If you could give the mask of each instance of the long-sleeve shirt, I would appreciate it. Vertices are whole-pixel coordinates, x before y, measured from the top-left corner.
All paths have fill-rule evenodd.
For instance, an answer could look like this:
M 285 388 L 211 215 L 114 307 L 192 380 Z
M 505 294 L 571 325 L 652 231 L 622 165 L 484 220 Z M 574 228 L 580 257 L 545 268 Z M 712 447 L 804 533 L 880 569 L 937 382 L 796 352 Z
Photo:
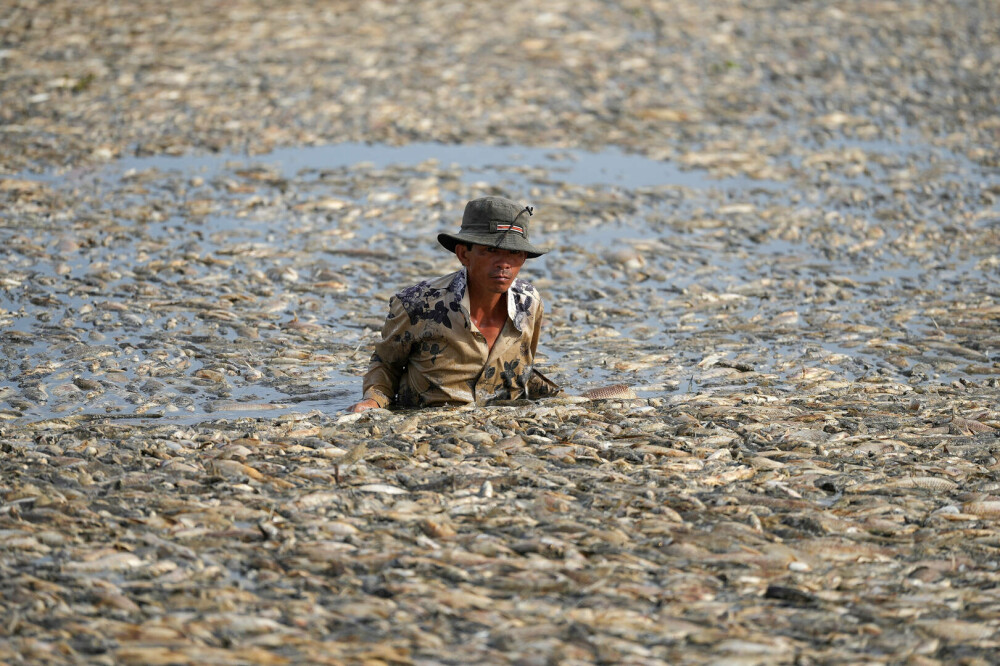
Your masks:
M 536 289 L 528 282 L 516 278 L 506 293 L 507 319 L 492 348 L 471 319 L 465 267 L 457 272 L 404 289 L 390 299 L 389 311 L 363 383 L 365 399 L 374 399 L 381 408 L 393 403 L 413 407 L 484 402 L 493 399 L 533 398 L 557 392 L 558 388 L 533 373 L 533 362 L 538 342 L 543 312 L 542 301 Z

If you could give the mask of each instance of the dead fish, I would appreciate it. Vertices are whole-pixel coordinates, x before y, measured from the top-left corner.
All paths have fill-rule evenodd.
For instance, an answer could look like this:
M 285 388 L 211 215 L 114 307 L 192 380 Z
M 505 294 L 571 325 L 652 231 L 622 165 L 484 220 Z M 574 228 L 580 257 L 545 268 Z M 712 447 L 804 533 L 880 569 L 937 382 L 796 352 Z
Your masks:
M 964 642 L 984 640 L 993 637 L 996 633 L 997 629 L 989 624 L 952 619 L 929 619 L 927 620 L 919 620 L 914 623 L 919 630 L 937 638 L 951 642 Z
M 276 403 L 242 402 L 227 400 L 220 400 L 211 402 L 207 405 L 207 409 L 212 412 L 225 411 L 250 412 L 278 410 L 287 408 L 287 405 Z
M 953 417 L 949 423 L 950 433 L 958 435 L 974 435 L 986 433 L 996 433 L 996 429 L 986 424 L 976 420 L 957 417 Z
M 95 559 L 74 560 L 65 564 L 64 569 L 69 572 L 78 573 L 92 573 L 108 571 L 125 571 L 143 566 L 144 562 L 140 557 L 128 552 L 106 554 Z
M 398 495 L 408 494 L 410 492 L 405 489 L 387 484 L 376 483 L 374 484 L 367 484 L 353 488 L 358 491 L 379 494 Z
M 634 390 L 627 385 L 623 384 L 615 384 L 607 386 L 589 390 L 582 393 L 582 396 L 591 400 L 624 399 L 636 399 L 637 396 Z
M 865 483 L 846 487 L 843 492 L 850 493 L 875 493 L 905 489 L 917 489 L 944 492 L 955 490 L 959 485 L 945 478 L 928 476 L 915 476 L 913 477 L 903 477 L 882 481 Z
M 962 506 L 962 511 L 967 514 L 975 515 L 983 518 L 994 519 L 1000 517 L 1000 500 L 986 500 L 982 501 L 965 502 Z

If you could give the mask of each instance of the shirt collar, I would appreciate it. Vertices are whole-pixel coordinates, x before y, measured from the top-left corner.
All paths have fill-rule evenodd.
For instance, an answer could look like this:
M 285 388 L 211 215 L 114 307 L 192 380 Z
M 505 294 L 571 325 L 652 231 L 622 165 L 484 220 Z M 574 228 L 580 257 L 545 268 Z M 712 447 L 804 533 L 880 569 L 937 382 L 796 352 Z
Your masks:
M 515 279 L 508 290 L 506 301 L 508 318 L 519 332 L 523 331 L 522 326 L 524 322 L 524 317 L 519 315 L 516 306 L 517 296 L 521 295 L 523 291 L 520 279 Z M 471 305 L 467 287 L 467 268 L 463 266 L 455 275 L 449 288 L 456 296 L 460 296 L 460 303 L 467 317 L 471 318 Z

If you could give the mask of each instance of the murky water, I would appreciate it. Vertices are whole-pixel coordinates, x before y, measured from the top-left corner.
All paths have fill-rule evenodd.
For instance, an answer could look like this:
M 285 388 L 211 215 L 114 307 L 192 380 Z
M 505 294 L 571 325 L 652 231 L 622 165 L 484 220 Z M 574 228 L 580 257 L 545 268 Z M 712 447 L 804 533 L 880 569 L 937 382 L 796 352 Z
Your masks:
M 0 290 L 5 335 L 3 396 L 15 396 L 25 389 L 27 369 L 38 400 L 16 399 L 7 418 L 41 418 L 68 413 L 157 416 L 186 421 L 210 412 L 243 415 L 240 404 L 268 404 L 265 415 L 305 409 L 340 410 L 356 399 L 365 360 L 388 294 L 418 279 L 453 269 L 433 244 L 434 234 L 459 223 L 442 210 L 459 210 L 466 198 L 498 190 L 535 203 L 539 211 L 535 238 L 557 250 L 528 264 L 523 275 L 540 283 L 554 309 L 551 320 L 567 333 L 542 343 L 544 359 L 570 388 L 624 380 L 638 387 L 642 396 L 698 389 L 691 370 L 705 354 L 697 336 L 711 335 L 756 357 L 755 370 L 777 379 L 806 365 L 820 367 L 834 354 L 836 374 L 850 381 L 887 367 L 881 350 L 843 343 L 815 327 L 831 318 L 878 325 L 875 300 L 898 301 L 933 278 L 936 285 L 984 279 L 980 257 L 942 257 L 935 267 L 910 259 L 905 246 L 911 232 L 908 224 L 884 224 L 866 202 L 845 205 L 801 198 L 801 182 L 712 177 L 708 172 L 610 149 L 600 153 L 507 146 L 341 144 L 287 149 L 252 157 L 225 155 L 129 157 L 94 172 L 75 171 L 41 178 L 55 192 L 87 193 L 86 202 L 42 229 L 4 228 L 20 277 Z M 327 361 L 311 361 L 308 379 L 260 381 L 260 373 L 290 341 L 300 316 L 331 336 Z M 957 189 L 1000 181 L 957 156 L 916 146 L 839 140 L 833 148 L 854 148 L 955 174 Z M 837 217 L 874 230 L 859 248 L 831 246 L 823 215 L 838 208 Z M 748 343 L 739 326 L 799 309 L 793 329 Z M 883 161 L 860 175 L 834 176 L 833 194 L 860 180 L 873 192 L 894 178 Z M 182 378 L 218 365 L 220 346 L 227 343 L 245 355 L 223 359 L 229 379 L 191 384 Z M 115 388 L 88 400 L 66 388 L 67 382 L 111 377 Z M 256 346 L 245 346 L 237 310 L 242 299 L 252 300 Z M 595 363 L 608 341 L 585 337 L 611 327 L 631 341 Z M 908 316 L 895 334 L 900 344 L 934 324 Z M 347 291 L 302 286 L 310 274 L 317 285 L 342 278 Z M 808 343 L 826 353 L 792 364 Z M 798 216 L 818 230 L 804 233 L 783 220 Z M 145 290 L 158 294 L 132 312 L 132 298 Z M 924 224 L 947 225 L 947 216 L 932 211 Z M 819 306 L 817 284 L 837 301 Z M 963 365 L 954 372 L 932 373 L 944 382 L 962 374 Z M 641 360 L 666 354 L 671 366 Z M 171 380 L 149 382 L 151 372 L 165 373 Z M 310 345 L 312 358 L 322 358 L 320 343 Z M 795 289 L 805 289 L 806 301 L 796 303 Z M 200 301 L 192 308 L 175 305 L 189 298 Z M 700 307 L 706 297 L 720 306 Z M 101 361 L 92 352 L 106 348 Z
M 281 149 L 268 154 L 252 157 L 239 157 L 231 155 L 211 155 L 128 157 L 121 159 L 102 173 L 103 177 L 150 169 L 198 174 L 208 178 L 224 172 L 237 164 L 265 164 L 287 177 L 305 173 L 328 172 L 343 168 L 370 165 L 378 168 L 435 163 L 442 166 L 460 169 L 466 182 L 509 180 L 523 187 L 547 180 L 584 186 L 618 186 L 629 189 L 667 186 L 745 188 L 762 186 L 785 188 L 781 183 L 762 183 L 746 178 L 712 179 L 702 170 L 683 169 L 671 162 L 651 159 L 612 148 L 599 152 L 514 146 L 458 145 L 419 143 L 398 146 L 358 143 L 344 143 L 332 145 Z

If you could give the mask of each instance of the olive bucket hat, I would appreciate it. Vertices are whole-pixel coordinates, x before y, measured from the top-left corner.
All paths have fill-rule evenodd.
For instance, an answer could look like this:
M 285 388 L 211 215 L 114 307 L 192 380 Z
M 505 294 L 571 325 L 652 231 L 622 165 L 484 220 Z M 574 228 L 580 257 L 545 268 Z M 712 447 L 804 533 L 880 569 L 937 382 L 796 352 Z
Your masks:
M 524 251 L 529 258 L 537 257 L 548 251 L 534 246 L 529 241 L 528 233 L 529 219 L 533 213 L 533 207 L 522 206 L 508 199 L 499 197 L 483 197 L 467 202 L 459 234 L 440 233 L 437 238 L 440 244 L 453 253 L 458 243 L 470 243 L 514 251 Z

